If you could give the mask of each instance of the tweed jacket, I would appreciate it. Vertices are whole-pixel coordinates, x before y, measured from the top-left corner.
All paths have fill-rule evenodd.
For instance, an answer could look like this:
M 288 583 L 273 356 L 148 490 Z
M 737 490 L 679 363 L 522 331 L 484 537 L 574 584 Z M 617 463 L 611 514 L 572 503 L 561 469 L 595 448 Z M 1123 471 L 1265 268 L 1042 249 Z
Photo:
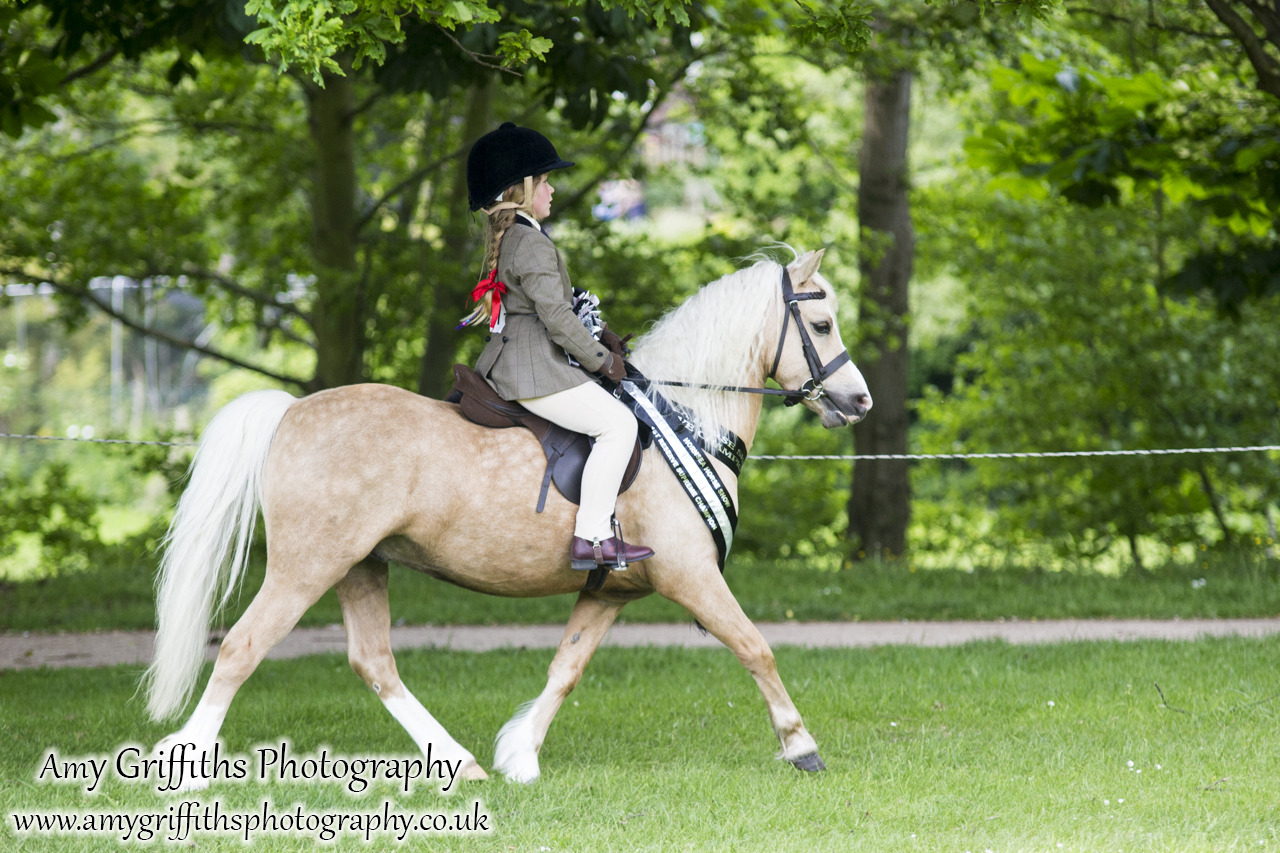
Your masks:
M 486 378 L 504 400 L 515 400 L 539 397 L 576 387 L 594 379 L 589 373 L 600 369 L 607 359 L 608 350 L 593 338 L 571 310 L 572 286 L 565 266 L 553 242 L 541 230 L 517 220 L 504 234 L 499 252 L 498 279 L 508 287 L 502 301 L 507 313 L 504 330 L 486 335 L 487 344 L 476 364 L 476 371 Z M 571 353 L 583 367 L 570 366 L 565 351 Z

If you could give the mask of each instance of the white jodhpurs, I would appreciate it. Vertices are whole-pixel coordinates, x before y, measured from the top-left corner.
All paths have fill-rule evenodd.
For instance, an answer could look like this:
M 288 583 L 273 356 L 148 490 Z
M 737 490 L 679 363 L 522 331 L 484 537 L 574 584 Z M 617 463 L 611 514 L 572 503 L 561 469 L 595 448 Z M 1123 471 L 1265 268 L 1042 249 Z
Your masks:
M 585 465 L 581 487 L 581 501 L 576 519 L 575 535 L 588 540 L 603 540 L 612 536 L 610 520 L 615 508 L 616 498 L 636 439 L 637 425 L 635 417 L 626 406 L 594 382 L 590 381 L 567 390 L 540 397 L 518 400 L 531 412 L 567 429 L 594 437 L 595 443 Z

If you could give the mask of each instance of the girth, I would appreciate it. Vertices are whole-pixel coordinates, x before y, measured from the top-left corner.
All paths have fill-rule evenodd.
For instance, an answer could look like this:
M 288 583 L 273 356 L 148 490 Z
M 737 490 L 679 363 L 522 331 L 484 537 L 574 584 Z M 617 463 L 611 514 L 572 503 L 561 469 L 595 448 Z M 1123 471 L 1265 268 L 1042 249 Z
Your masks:
M 570 431 L 534 414 L 516 402 L 503 400 L 482 376 L 467 365 L 456 364 L 453 369 L 455 380 L 453 388 L 445 401 L 459 405 L 462 416 L 479 425 L 492 428 L 526 427 L 538 438 L 547 461 L 537 505 L 537 513 L 544 510 L 550 486 L 553 481 L 559 492 L 572 503 L 579 504 L 581 500 L 581 479 L 584 466 L 594 440 L 583 434 Z M 638 437 L 618 493 L 624 493 L 636 479 L 642 458 L 641 444 Z

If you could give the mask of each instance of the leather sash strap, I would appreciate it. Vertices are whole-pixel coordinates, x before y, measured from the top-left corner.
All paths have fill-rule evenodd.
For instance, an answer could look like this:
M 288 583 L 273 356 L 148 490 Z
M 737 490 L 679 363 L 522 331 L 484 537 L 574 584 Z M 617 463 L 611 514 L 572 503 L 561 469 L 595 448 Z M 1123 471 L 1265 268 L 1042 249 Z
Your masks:
M 742 469 L 748 456 L 748 448 L 741 437 L 729 430 L 724 430 L 722 437 L 718 443 L 701 442 L 701 448 L 712 455 L 728 467 L 735 477 L 740 477 Z M 659 393 L 655 392 L 651 401 L 661 416 L 677 430 L 687 428 L 688 419 L 682 406 L 668 400 Z M 686 383 L 662 382 L 648 379 L 631 364 L 627 363 L 627 380 L 640 388 L 646 388 L 653 384 L 684 385 Z M 631 403 L 627 403 L 634 411 L 636 407 Z
M 727 466 L 736 477 L 740 477 L 742 469 L 748 455 L 748 451 L 744 441 L 734 433 L 726 430 L 724 435 L 720 442 L 712 446 L 704 442 L 701 447 L 711 452 L 713 456 Z
M 655 395 L 669 409 L 665 415 L 632 380 L 624 380 L 619 386 L 619 395 L 632 409 L 639 420 L 652 429 L 652 438 L 711 533 L 717 549 L 719 570 L 723 572 L 732 541 L 738 518 L 731 496 L 711 464 L 699 442 L 695 440 L 682 417 L 659 395 Z

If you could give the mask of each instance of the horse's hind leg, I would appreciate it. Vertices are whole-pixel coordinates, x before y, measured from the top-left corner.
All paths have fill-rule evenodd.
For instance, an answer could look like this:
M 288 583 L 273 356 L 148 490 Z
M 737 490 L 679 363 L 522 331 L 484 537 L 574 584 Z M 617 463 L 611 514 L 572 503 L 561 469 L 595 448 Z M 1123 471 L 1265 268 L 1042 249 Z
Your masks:
M 196 708 L 183 728 L 161 740 L 155 751 L 194 744 L 197 760 L 201 750 L 212 751 L 230 704 L 236 693 L 272 648 L 289 633 L 304 613 L 335 581 L 334 573 L 318 571 L 309 575 L 293 567 L 287 572 L 279 568 L 279 560 L 269 554 L 266 577 L 261 588 L 245 612 L 223 639 L 213 672 Z M 206 787 L 209 781 L 196 778 L 187 785 L 188 790 Z
M 471 753 L 455 741 L 403 684 L 399 677 L 390 642 L 390 616 L 388 594 L 388 570 L 385 564 L 367 559 L 355 565 L 335 587 L 341 604 L 348 641 L 348 656 L 351 667 L 379 697 L 393 717 L 402 724 L 424 755 L 434 760 L 445 760 L 458 776 L 465 779 L 487 779 L 487 775 Z
M 585 592 L 580 594 L 549 670 L 548 683 L 539 697 L 521 707 L 515 716 L 502 727 L 496 741 L 494 764 L 511 781 L 531 783 L 540 775 L 538 754 L 549 727 L 563 701 L 578 683 L 588 662 L 624 604 L 607 602 Z

